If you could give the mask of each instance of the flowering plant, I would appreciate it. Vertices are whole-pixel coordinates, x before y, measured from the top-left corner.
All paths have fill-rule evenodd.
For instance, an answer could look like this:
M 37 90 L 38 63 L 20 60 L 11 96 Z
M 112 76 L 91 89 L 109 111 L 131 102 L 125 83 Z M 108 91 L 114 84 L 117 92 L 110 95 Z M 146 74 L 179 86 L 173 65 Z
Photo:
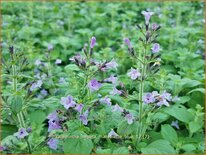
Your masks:
M 164 49 L 158 40 L 160 25 L 156 23 L 152 23 L 151 18 L 156 15 L 152 12 L 142 11 L 145 22 L 136 26 L 139 41 L 135 41 L 135 36 L 128 37 L 125 34 L 122 42 L 125 46 L 123 47 L 124 59 L 130 62 L 122 75 L 118 73 L 122 67 L 122 61 L 120 57 L 105 58 L 104 51 L 99 49 L 101 43 L 98 35 L 92 36 L 88 43 L 84 44 L 82 51 L 66 58 L 59 56 L 56 52 L 55 46 L 51 44 L 45 44 L 47 48 L 46 52 L 34 62 L 34 70 L 29 70 L 32 68 L 28 62 L 27 55 L 15 49 L 11 45 L 7 57 L 10 61 L 3 61 L 4 69 L 3 79 L 4 85 L 4 91 L 2 95 L 3 105 L 3 127 L 8 129 L 13 128 L 9 135 L 4 137 L 0 147 L 0 151 L 7 153 L 31 153 L 36 154 L 43 153 L 89 154 L 93 153 L 102 154 L 135 154 L 139 153 L 148 154 L 156 153 L 161 154 L 175 154 L 188 149 L 188 142 L 180 139 L 187 133 L 190 137 L 194 136 L 196 131 L 200 130 L 201 126 L 198 122 L 201 122 L 203 116 L 202 107 L 197 105 L 196 110 L 192 109 L 188 110 L 181 104 L 186 102 L 188 98 L 184 96 L 179 98 L 180 90 L 175 84 L 168 88 L 167 83 L 172 83 L 173 79 L 177 81 L 181 81 L 178 76 L 172 76 L 166 80 L 160 67 L 162 63 L 161 57 L 161 53 Z M 185 79 L 185 88 L 190 88 L 194 81 L 189 81 Z M 183 134 L 179 132 L 184 124 L 187 129 L 183 131 Z M 32 72 L 31 76 L 27 76 L 28 72 Z M 65 41 L 62 38 L 60 42 Z

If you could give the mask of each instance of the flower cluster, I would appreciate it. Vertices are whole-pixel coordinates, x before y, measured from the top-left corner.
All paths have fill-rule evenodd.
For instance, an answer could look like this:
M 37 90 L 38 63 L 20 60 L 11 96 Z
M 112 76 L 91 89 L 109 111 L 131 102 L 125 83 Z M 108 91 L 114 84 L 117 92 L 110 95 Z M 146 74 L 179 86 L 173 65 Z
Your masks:
M 161 106 L 166 105 L 164 106 L 169 106 L 169 102 L 173 101 L 172 100 L 172 98 L 171 94 L 165 91 L 164 91 L 160 94 L 156 91 L 154 91 L 150 93 L 148 92 L 147 94 L 146 92 L 142 99 L 143 101 L 143 103 L 147 104 L 156 103 L 156 105 L 160 107 Z

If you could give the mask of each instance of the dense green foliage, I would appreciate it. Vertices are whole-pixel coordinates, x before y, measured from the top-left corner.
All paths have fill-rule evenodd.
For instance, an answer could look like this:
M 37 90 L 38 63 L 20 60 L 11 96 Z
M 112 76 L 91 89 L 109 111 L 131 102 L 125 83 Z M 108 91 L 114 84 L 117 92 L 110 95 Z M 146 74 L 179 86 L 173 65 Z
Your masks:
M 204 141 L 204 103 L 205 91 L 204 84 L 205 80 L 204 69 L 205 50 L 204 41 L 204 3 L 172 2 L 159 3 L 147 2 L 78 2 L 57 2 L 53 3 L 47 2 L 20 2 L 16 3 L 8 2 L 2 2 L 2 56 L 4 64 L 2 74 L 2 120 L 1 145 L 6 146 L 11 153 L 28 153 L 28 141 L 34 154 L 62 153 L 85 154 L 93 153 L 104 154 L 127 154 L 131 153 L 158 154 L 178 154 L 182 153 L 189 154 L 203 154 L 205 146 Z M 150 138 L 144 138 L 138 143 L 134 142 L 129 139 L 114 139 L 100 137 L 107 134 L 113 128 L 120 135 L 130 136 L 135 134 L 138 123 L 128 124 L 122 118 L 107 107 L 92 111 L 89 119 L 91 123 L 87 126 L 82 125 L 77 118 L 64 122 L 65 129 L 54 133 L 63 136 L 92 136 L 96 138 L 88 139 L 80 138 L 74 139 L 68 138 L 60 143 L 61 149 L 53 150 L 47 146 L 48 134 L 47 116 L 56 109 L 64 110 L 59 98 L 69 95 L 78 96 L 78 104 L 86 100 L 79 90 L 84 91 L 83 82 L 84 75 L 78 67 L 68 59 L 82 50 L 85 43 L 90 44 L 91 37 L 96 36 L 97 44 L 94 49 L 94 56 L 99 60 L 110 60 L 115 59 L 118 64 L 117 71 L 112 70 L 106 73 L 99 74 L 97 78 L 104 79 L 113 74 L 117 76 L 124 85 L 129 94 L 135 96 L 138 92 L 137 83 L 128 78 L 127 73 L 130 68 L 135 66 L 136 60 L 132 59 L 122 38 L 129 37 L 136 51 L 143 50 L 138 46 L 140 34 L 134 25 L 144 23 L 144 16 L 140 13 L 145 10 L 149 10 L 155 13 L 151 21 L 161 25 L 158 41 L 161 47 L 161 68 L 154 78 L 150 78 L 145 85 L 145 92 L 150 92 L 154 90 L 161 91 L 166 90 L 174 96 L 178 96 L 179 100 L 175 101 L 168 107 L 163 107 L 156 113 L 146 120 L 151 124 L 147 128 L 146 134 Z M 138 101 L 124 97 L 110 95 L 113 104 L 118 103 L 123 107 L 130 110 L 134 115 L 138 115 Z M 17 115 L 22 111 L 25 124 L 31 126 L 32 130 L 25 142 L 12 135 L 17 132 L 19 127 Z M 44 79 L 42 87 L 49 93 L 45 96 L 40 96 L 42 88 L 28 93 L 27 88 L 36 80 L 36 70 L 40 70 L 40 76 L 44 73 L 51 76 Z M 29 64 L 21 68 L 22 60 L 10 59 L 9 46 L 14 46 L 14 50 L 25 55 Z M 17 92 L 13 93 L 11 67 L 15 62 L 18 70 L 22 72 L 17 76 Z M 111 90 L 111 85 L 105 83 L 100 90 L 100 95 L 107 95 Z M 35 65 L 37 59 L 47 64 L 46 67 Z M 171 121 L 179 121 L 179 129 L 172 126 Z M 55 64 L 56 59 L 62 59 L 62 64 Z M 48 56 L 48 48 L 51 44 L 53 48 Z M 59 83 L 59 78 L 65 78 L 65 83 Z

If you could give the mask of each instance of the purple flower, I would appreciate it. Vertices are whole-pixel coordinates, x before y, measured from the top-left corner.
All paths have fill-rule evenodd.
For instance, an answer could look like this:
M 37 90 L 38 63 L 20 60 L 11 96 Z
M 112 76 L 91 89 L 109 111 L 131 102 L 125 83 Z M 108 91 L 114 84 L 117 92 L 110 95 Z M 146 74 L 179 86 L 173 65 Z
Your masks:
M 162 92 L 161 97 L 167 100 L 167 101 L 171 101 L 172 99 L 172 98 L 171 94 L 166 92 L 167 91 L 163 91 L 163 94 Z
M 55 64 L 61 64 L 62 62 L 62 60 L 60 59 L 56 59 Z
M 111 104 L 111 100 L 108 96 L 104 96 L 106 97 L 100 99 L 100 101 L 99 99 L 100 103 L 107 104 L 109 106 L 111 106 L 112 102 Z
M 159 102 L 157 102 L 157 106 L 163 106 L 161 105 L 169 106 L 169 104 L 167 100 L 163 98 L 159 97 L 158 101 L 159 99 Z
M 154 13 L 155 12 L 150 12 L 142 11 L 142 13 L 145 17 L 145 22 L 147 26 L 149 23 L 150 18 Z
M 151 48 L 153 53 L 158 53 L 160 50 L 160 45 L 158 43 L 154 43 L 152 48 Z
M 101 88 L 101 83 L 100 83 L 95 79 L 94 79 L 90 80 L 90 81 L 87 86 L 88 86 L 88 87 L 91 91 L 95 91 L 99 90 L 100 86 Z
M 35 61 L 35 65 L 38 66 L 42 64 L 41 60 L 38 59 Z
M 87 120 L 88 114 L 88 110 L 86 110 L 83 115 L 80 115 L 79 118 L 81 122 L 85 125 L 89 124 L 88 123 L 88 118 Z
M 104 82 L 111 82 L 112 84 L 116 84 L 118 79 L 118 78 L 113 76 L 112 74 L 109 78 L 104 79 Z
M 128 124 L 132 124 L 134 119 L 133 115 L 129 113 L 129 115 L 128 113 L 125 117 L 128 123 Z
M 20 139 L 21 139 L 29 135 L 25 129 L 24 128 L 20 128 L 17 133 L 14 134 L 14 136 L 16 136 Z
M 105 64 L 106 69 L 114 69 L 112 68 L 117 69 L 118 64 L 116 62 L 113 58 L 111 61 Z
M 155 23 L 153 23 L 152 26 L 152 30 L 155 31 L 158 27 L 159 26 Z
M 174 121 L 172 121 L 171 126 L 174 126 L 175 128 L 180 129 L 178 124 L 178 120 Z
M 123 112 L 123 108 L 121 108 L 117 103 L 116 105 L 112 107 L 112 111 L 115 112 L 115 111 L 119 112 Z
M 50 148 L 54 150 L 56 150 L 58 145 L 59 140 L 54 138 L 51 138 L 47 143 L 49 147 Z
M 94 47 L 96 43 L 96 39 L 97 38 L 93 37 L 92 36 L 90 44 L 90 48 L 94 48 Z
M 48 132 L 53 131 L 51 130 L 56 130 L 61 129 L 61 125 L 60 124 L 59 119 L 55 120 L 50 120 L 48 121 L 49 125 Z
M 62 83 L 66 83 L 66 82 L 65 78 L 61 77 L 59 80 L 59 83 L 64 84 Z
M 54 111 L 54 112 L 49 114 L 47 117 L 47 119 L 52 120 L 57 120 L 58 119 L 58 115 L 56 111 Z
M 154 103 L 155 101 L 155 99 L 152 93 L 146 93 L 143 97 L 143 101 L 145 104 Z
M 74 109 L 80 113 L 81 113 L 82 110 L 84 105 L 82 104 L 77 104 L 75 108 Z
M 86 65 L 86 62 L 84 58 L 79 54 L 77 54 L 77 55 L 70 58 L 69 60 L 75 62 L 77 65 L 84 66 Z
M 132 48 L 131 42 L 130 42 L 129 38 L 125 38 L 124 41 L 126 45 L 130 48 Z
M 131 77 L 132 80 L 134 80 L 141 76 L 141 74 L 138 69 L 131 68 L 130 72 L 127 73 L 128 76 Z
M 52 44 L 48 44 L 47 48 L 49 52 L 50 51 L 53 50 L 53 45 Z
M 110 95 L 121 95 L 123 93 L 115 87 L 113 87 L 113 89 L 110 93 Z
M 111 130 L 108 134 L 109 139 L 110 138 L 114 137 L 118 137 L 119 136 L 112 128 Z
M 6 147 L 0 145 L 0 151 L 2 151 L 6 150 Z
M 62 97 L 61 100 L 61 104 L 66 108 L 64 109 L 69 109 L 70 107 L 74 107 L 76 104 L 76 102 L 74 101 L 72 96 L 68 95 L 67 97 Z
M 48 93 L 45 89 L 42 89 L 40 92 L 42 96 L 43 94 L 43 97 L 45 97 L 49 94 Z
M 30 127 L 29 127 L 25 130 L 29 133 L 33 132 L 32 131 L 32 128 Z
M 37 82 L 32 84 L 30 88 L 30 91 L 32 91 L 38 88 L 42 88 L 41 87 L 43 83 L 42 80 L 38 80 Z
M 152 94 L 155 98 L 156 97 L 160 95 L 159 94 L 157 91 L 153 91 Z
M 157 106 L 163 106 L 161 105 L 169 106 L 169 102 L 173 100 L 172 99 L 171 94 L 166 92 L 167 91 L 163 91 L 163 93 L 162 94 L 158 96 L 157 100 L 158 100 Z

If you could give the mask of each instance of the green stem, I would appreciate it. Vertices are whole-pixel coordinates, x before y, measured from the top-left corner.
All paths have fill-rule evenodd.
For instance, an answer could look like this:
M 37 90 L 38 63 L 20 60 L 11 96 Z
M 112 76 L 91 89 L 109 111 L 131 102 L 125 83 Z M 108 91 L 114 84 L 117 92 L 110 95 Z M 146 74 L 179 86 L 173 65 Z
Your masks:
M 29 153 L 30 155 L 32 153 L 31 148 L 31 146 L 28 140 L 29 139 L 25 139 L 26 141 Z
M 13 74 L 12 72 L 13 76 L 13 93 L 16 94 L 17 90 L 17 78 L 16 67 L 13 61 L 12 63 L 12 70 Z M 26 128 L 26 126 L 23 115 L 22 111 L 21 111 L 17 114 L 17 118 L 20 125 L 20 128 Z M 30 155 L 31 153 L 31 147 L 27 139 L 26 140 L 27 145 L 28 147 Z
M 142 66 L 141 73 L 141 79 L 139 87 L 139 121 L 138 136 L 138 143 L 140 140 L 139 136 L 140 137 L 141 137 L 142 127 L 142 119 L 143 107 L 143 103 L 142 99 L 144 91 L 144 83 L 145 79 L 143 78 L 145 78 L 146 70 L 146 57 L 145 59 L 146 55 L 146 50 L 147 46 L 144 47 L 143 58 L 143 64 L 140 66 Z

